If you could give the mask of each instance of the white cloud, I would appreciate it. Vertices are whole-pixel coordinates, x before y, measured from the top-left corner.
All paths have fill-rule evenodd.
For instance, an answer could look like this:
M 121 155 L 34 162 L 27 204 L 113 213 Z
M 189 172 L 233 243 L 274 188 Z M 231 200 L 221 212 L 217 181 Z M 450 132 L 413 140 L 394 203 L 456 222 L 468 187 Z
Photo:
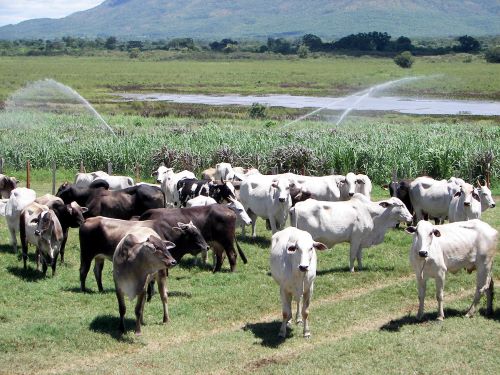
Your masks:
M 22 21 L 35 18 L 61 18 L 77 11 L 89 9 L 103 2 L 105 0 L 0 0 L 0 26 L 8 24 L 15 24 Z

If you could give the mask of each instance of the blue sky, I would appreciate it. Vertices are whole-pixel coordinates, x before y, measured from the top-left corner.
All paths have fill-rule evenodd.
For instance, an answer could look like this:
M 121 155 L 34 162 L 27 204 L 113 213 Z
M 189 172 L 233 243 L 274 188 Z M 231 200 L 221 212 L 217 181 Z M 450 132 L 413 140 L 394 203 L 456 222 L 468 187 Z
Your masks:
M 61 18 L 74 12 L 89 9 L 103 2 L 105 0 L 0 0 L 0 26 L 11 24 L 15 24 L 25 20 L 36 18 Z

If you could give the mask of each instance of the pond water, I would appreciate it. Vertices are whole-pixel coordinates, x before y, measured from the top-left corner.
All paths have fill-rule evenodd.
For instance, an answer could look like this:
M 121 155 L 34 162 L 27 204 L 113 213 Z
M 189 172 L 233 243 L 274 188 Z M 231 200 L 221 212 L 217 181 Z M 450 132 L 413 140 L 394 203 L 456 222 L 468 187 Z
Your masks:
M 249 96 L 237 95 L 223 95 L 219 96 L 211 95 L 186 94 L 150 93 L 121 93 L 116 95 L 120 97 L 119 101 L 165 101 L 177 103 L 182 103 L 212 105 L 238 105 L 249 106 L 255 103 L 273 107 L 300 108 L 320 108 L 343 111 L 352 108 L 363 111 L 391 111 L 408 114 L 433 115 L 465 115 L 500 116 L 500 101 L 483 101 L 440 99 L 420 99 L 389 96 L 373 97 L 366 97 L 360 100 L 360 96 L 354 95 L 342 98 L 281 95 Z

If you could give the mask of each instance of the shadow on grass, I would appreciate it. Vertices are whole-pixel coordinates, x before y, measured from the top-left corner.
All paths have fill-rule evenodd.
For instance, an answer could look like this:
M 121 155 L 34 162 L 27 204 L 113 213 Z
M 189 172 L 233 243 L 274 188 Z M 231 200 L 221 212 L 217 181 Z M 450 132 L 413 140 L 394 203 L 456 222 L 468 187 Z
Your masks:
M 363 266 L 363 268 L 360 272 L 356 267 L 355 269 L 355 273 L 362 272 L 393 272 L 396 268 L 392 266 Z M 319 270 L 317 271 L 317 275 L 322 275 L 334 273 L 350 273 L 350 270 L 348 266 L 337 266 L 339 267 L 334 267 L 329 269 L 323 270 Z
M 407 326 L 422 324 L 438 324 L 441 322 L 437 318 L 437 311 L 429 313 L 426 313 L 421 320 L 417 320 L 415 313 L 411 315 L 406 315 L 398 319 L 390 321 L 382 326 L 379 330 L 390 332 L 399 332 L 402 327 Z M 444 312 L 445 318 L 460 317 L 464 317 L 467 310 L 446 309 L 445 307 Z M 500 311 L 498 308 L 493 315 L 489 316 L 485 316 L 485 318 L 489 318 L 498 321 L 500 320 Z M 485 313 L 485 309 L 482 309 L 478 312 L 482 315 L 486 314 Z
M 192 294 L 187 292 L 177 291 L 168 291 L 167 294 L 169 298 L 172 297 L 179 297 L 192 298 Z
M 271 348 L 278 348 L 286 340 L 278 336 L 279 331 L 281 326 L 281 321 L 274 321 L 272 322 L 265 322 L 248 324 L 247 323 L 243 329 L 245 331 L 251 331 L 255 337 L 259 338 L 261 341 L 260 345 Z M 289 329 L 287 331 L 287 338 L 293 336 Z
M 120 320 L 118 316 L 105 315 L 101 315 L 96 317 L 89 325 L 89 329 L 96 332 L 107 334 L 113 338 L 120 341 L 127 342 L 133 342 L 132 338 L 125 336 L 119 331 L 119 324 Z M 135 329 L 135 320 L 129 318 L 125 318 L 125 328 L 126 332 Z
M 15 255 L 13 249 L 11 245 L 3 244 L 1 245 L 0 246 L 0 253 L 4 253 L 11 254 Z M 18 250 L 20 251 L 19 248 Z
M 44 276 L 42 272 L 33 268 L 29 267 L 25 270 L 22 266 L 20 267 L 16 267 L 11 266 L 7 267 L 8 272 L 17 277 L 25 281 L 34 282 L 36 282 L 42 279 L 44 279 L 50 275 L 52 271 L 50 270 L 47 271 L 47 276 Z
M 115 293 L 115 289 L 113 288 L 104 288 L 104 292 L 99 292 L 98 290 L 88 289 L 87 287 L 85 291 L 82 291 L 80 287 L 66 287 L 61 289 L 63 291 L 81 294 L 97 294 L 101 293 L 104 294 Z
M 192 257 L 193 258 L 188 258 L 182 259 L 178 262 L 178 266 L 182 268 L 189 269 L 194 269 L 196 268 L 202 270 L 210 271 L 212 270 L 212 266 L 208 263 L 203 265 L 199 257 L 196 258 Z M 175 272 L 175 270 L 173 270 L 169 272 Z M 211 254 L 209 254 L 210 259 L 211 258 Z
M 270 238 L 261 236 L 258 236 L 254 238 L 248 235 L 244 237 L 243 238 L 240 234 L 237 238 L 238 242 L 246 244 L 254 245 L 258 245 L 260 247 L 266 248 L 270 246 L 271 242 Z

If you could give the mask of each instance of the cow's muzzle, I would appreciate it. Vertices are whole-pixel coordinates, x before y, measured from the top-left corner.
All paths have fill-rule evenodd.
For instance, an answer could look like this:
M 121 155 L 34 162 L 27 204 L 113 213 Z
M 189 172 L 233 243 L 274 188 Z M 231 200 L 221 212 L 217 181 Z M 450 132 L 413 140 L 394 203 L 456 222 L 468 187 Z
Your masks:
M 300 271 L 302 272 L 306 272 L 308 270 L 308 266 L 304 266 L 300 265 L 299 268 Z
M 279 198 L 279 202 L 285 202 L 286 199 L 284 198 Z
M 496 203 L 495 205 L 494 203 L 490 205 L 490 208 L 495 208 L 496 207 Z
M 351 198 L 354 194 L 355 193 L 349 193 L 349 195 Z
M 34 232 L 35 236 L 41 236 L 41 231 L 39 230 L 35 230 Z
M 464 202 L 464 205 L 468 207 L 471 205 L 470 202 Z
M 420 257 L 425 258 L 428 256 L 428 252 L 424 250 L 420 251 L 418 253 Z

